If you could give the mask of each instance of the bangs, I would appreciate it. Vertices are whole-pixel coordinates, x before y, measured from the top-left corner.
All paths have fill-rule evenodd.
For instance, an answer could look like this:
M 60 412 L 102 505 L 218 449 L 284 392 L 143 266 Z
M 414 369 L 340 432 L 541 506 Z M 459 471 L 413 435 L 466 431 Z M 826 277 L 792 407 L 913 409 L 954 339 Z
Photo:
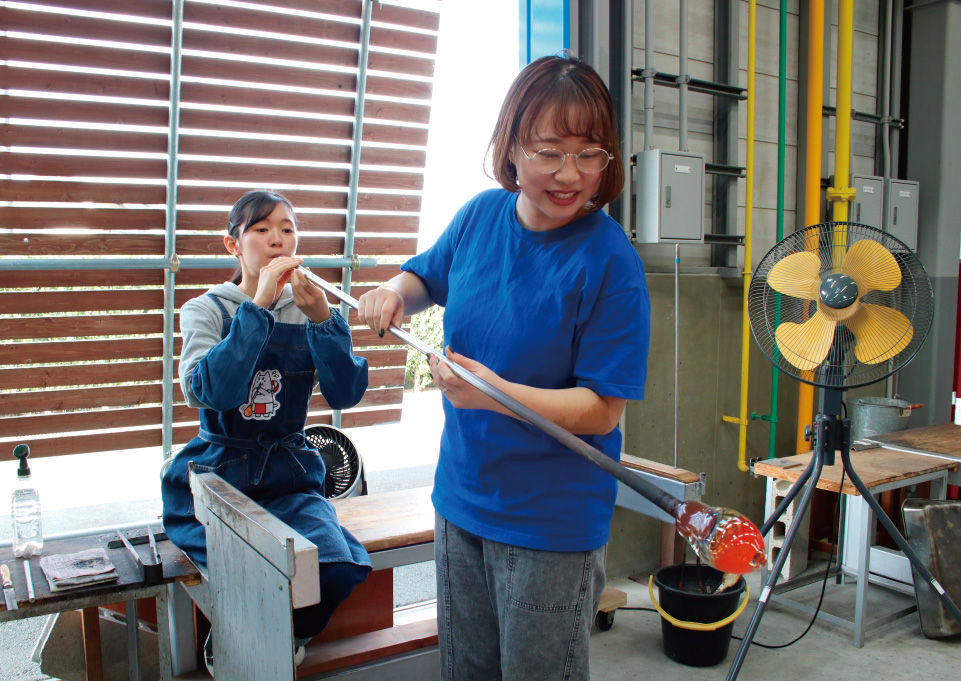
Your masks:
M 260 190 L 254 190 L 244 195 L 232 208 L 228 217 L 228 233 L 236 238 L 240 237 L 253 225 L 267 218 L 279 204 L 283 204 L 288 210 L 296 228 L 296 215 L 292 205 L 286 197 L 276 192 Z
M 614 135 L 610 125 L 610 114 L 604 106 L 603 101 L 585 88 L 578 88 L 575 83 L 568 81 L 559 81 L 558 87 L 535 99 L 522 115 L 516 135 L 517 139 L 526 142 L 531 141 L 540 122 L 549 122 L 550 130 L 558 136 L 582 137 L 597 143 L 609 150 L 614 146 Z
M 245 232 L 252 226 L 266 219 L 273 211 L 280 202 L 275 201 L 270 197 L 263 197 L 252 203 L 250 212 L 245 216 L 245 220 L 243 226 L 243 232 Z

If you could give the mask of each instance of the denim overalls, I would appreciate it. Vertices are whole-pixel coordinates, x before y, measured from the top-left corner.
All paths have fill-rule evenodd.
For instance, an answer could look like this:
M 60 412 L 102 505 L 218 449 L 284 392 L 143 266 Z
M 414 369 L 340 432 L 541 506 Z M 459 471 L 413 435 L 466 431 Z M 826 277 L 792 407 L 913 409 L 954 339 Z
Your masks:
M 308 342 L 306 324 L 274 323 L 266 344 L 260 354 L 248 392 L 248 399 L 236 409 L 222 412 L 206 408 L 200 408 L 200 433 L 177 454 L 162 482 L 164 528 L 170 539 L 198 565 L 206 565 L 205 531 L 196 519 L 188 479 L 188 464 L 193 461 L 196 472 L 212 471 L 317 545 L 320 565 L 321 603 L 294 611 L 294 633 L 300 640 L 315 636 L 325 627 L 333 611 L 370 572 L 370 560 L 364 547 L 339 523 L 332 505 L 323 495 L 325 467 L 318 451 L 305 440 L 304 430 L 315 369 Z M 221 310 L 223 321 L 222 339 L 227 337 L 233 320 L 219 298 L 211 296 Z

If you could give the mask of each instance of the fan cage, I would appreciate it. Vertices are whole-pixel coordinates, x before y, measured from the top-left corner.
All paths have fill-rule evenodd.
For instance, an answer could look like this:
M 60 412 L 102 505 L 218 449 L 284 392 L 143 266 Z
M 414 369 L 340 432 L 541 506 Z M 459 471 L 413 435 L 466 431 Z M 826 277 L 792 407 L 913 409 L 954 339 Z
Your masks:
M 324 493 L 326 498 L 335 499 L 354 496 L 362 492 L 363 465 L 359 453 L 351 440 L 340 430 L 332 426 L 321 425 L 309 427 L 305 431 L 305 439 L 318 450 L 326 468 L 324 484 Z
M 858 223 L 832 222 L 808 227 L 793 233 L 776 244 L 761 260 L 750 283 L 747 302 L 750 325 L 756 342 L 764 354 L 779 370 L 806 383 L 825 388 L 844 389 L 867 385 L 881 380 L 902 368 L 914 357 L 926 338 L 933 320 L 933 293 L 929 278 L 916 255 L 900 240 L 875 228 Z M 786 322 L 801 324 L 808 320 L 816 310 L 816 302 L 777 292 L 769 285 L 768 276 L 775 265 L 789 255 L 806 251 L 816 253 L 820 261 L 819 277 L 841 272 L 844 256 L 860 240 L 870 240 L 878 243 L 892 254 L 901 272 L 901 283 L 891 291 L 873 290 L 860 297 L 863 302 L 891 308 L 903 314 L 913 326 L 912 338 L 901 351 L 889 359 L 874 363 L 860 362 L 855 355 L 856 339 L 843 322 L 836 324 L 828 356 L 819 368 L 810 371 L 800 369 L 787 360 L 776 343 L 775 332 L 778 326 Z M 892 335 L 890 348 L 879 348 L 875 357 L 883 357 L 887 349 L 896 347 L 897 338 Z

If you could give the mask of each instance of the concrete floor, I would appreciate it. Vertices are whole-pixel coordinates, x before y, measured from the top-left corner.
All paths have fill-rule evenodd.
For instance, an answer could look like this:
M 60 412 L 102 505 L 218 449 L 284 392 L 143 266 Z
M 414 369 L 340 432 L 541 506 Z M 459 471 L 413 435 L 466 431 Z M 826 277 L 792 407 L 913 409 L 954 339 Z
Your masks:
M 863 649 L 853 648 L 850 630 L 819 620 L 802 640 L 785 649 L 769 650 L 752 645 L 738 678 L 747 681 L 774 679 L 895 679 L 907 681 L 956 678 L 961 667 L 961 638 L 929 641 L 920 632 L 918 614 L 912 614 L 868 634 Z M 45 533 L 155 518 L 159 511 L 159 484 L 157 458 L 118 453 L 102 465 L 94 465 L 83 457 L 39 460 L 34 469 L 47 475 L 43 490 Z M 363 455 L 372 492 L 431 485 L 439 435 L 440 396 L 435 392 L 409 396 L 403 423 L 350 430 L 349 435 Z M 674 662 L 664 654 L 659 614 L 652 612 L 622 609 L 616 613 L 613 627 L 608 632 L 594 632 L 591 639 L 592 679 L 610 681 L 645 679 L 697 681 L 724 680 L 739 643 L 733 639 L 726 661 L 712 668 L 692 668 Z M 48 679 L 30 657 L 46 617 L 0 624 L 0 681 L 40 681 Z M 811 616 L 772 602 L 764 616 L 755 641 L 780 645 L 797 637 L 807 626 Z M 425 563 L 400 572 L 395 583 L 397 606 L 434 598 L 433 563 Z M 893 612 L 913 603 L 913 599 L 873 584 L 869 589 L 869 618 Z M 842 617 L 853 617 L 854 584 L 837 585 L 830 581 L 823 609 Z M 613 579 L 609 585 L 628 593 L 628 607 L 651 607 L 645 579 L 643 584 L 627 579 Z M 748 578 L 752 602 L 734 625 L 735 636 L 745 631 L 760 589 L 759 575 Z M 815 607 L 821 589 L 819 583 L 790 592 L 791 597 Z M 13 475 L 13 462 L 0 462 L 0 482 Z M 9 539 L 9 519 L 0 514 L 0 540 Z M 116 503 L 89 505 L 89 500 L 116 497 Z M 89 470 L 89 484 L 77 485 L 84 478 L 81 470 Z
M 803 639 L 786 649 L 768 650 L 752 645 L 738 677 L 743 681 L 754 681 L 831 678 L 835 680 L 892 679 L 915 681 L 956 678 L 961 665 L 961 638 L 934 640 L 922 636 L 917 614 L 912 614 L 868 634 L 863 648 L 854 648 L 849 630 L 819 620 Z M 637 610 L 618 610 L 611 630 L 591 634 L 592 678 L 599 681 L 635 681 L 642 678 L 663 681 L 723 681 L 727 676 L 739 642 L 733 639 L 726 660 L 713 668 L 694 668 L 674 662 L 665 655 L 659 614 Z M 39 673 L 38 666 L 27 659 L 40 630 L 42 619 L 0 625 L 0 680 L 39 681 L 50 678 Z M 767 644 L 783 644 L 797 637 L 809 623 L 809 616 L 773 602 L 767 609 L 755 640 Z M 911 603 L 912 599 L 879 587 L 869 587 L 869 616 L 891 612 Z M 840 616 L 850 616 L 854 602 L 854 586 L 829 583 L 824 608 Z M 651 607 L 646 584 L 620 578 L 608 584 L 628 593 L 628 607 Z M 758 576 L 750 576 L 751 603 L 735 624 L 734 636 L 742 635 L 749 621 L 760 585 Z M 792 597 L 815 606 L 821 585 L 816 584 L 791 592 Z M 421 576 L 430 582 L 433 576 Z
M 961 638 L 932 640 L 921 635 L 917 612 L 868 633 L 863 648 L 853 647 L 851 631 L 822 620 L 816 621 L 804 638 L 786 649 L 772 650 L 751 646 L 737 678 L 743 681 L 810 679 L 892 679 L 914 681 L 957 678 L 961 663 Z M 591 674 L 593 679 L 608 681 L 655 679 L 659 681 L 722 681 L 726 679 L 740 642 L 733 639 L 724 663 L 708 668 L 689 667 L 670 660 L 664 652 L 659 614 L 653 612 L 619 610 L 610 631 L 593 633 L 591 644 Z M 774 645 L 788 643 L 805 630 L 810 616 L 777 603 L 770 603 L 762 619 L 754 641 Z M 914 599 L 872 584 L 868 593 L 868 618 L 896 611 L 912 603 Z M 823 609 L 840 617 L 853 618 L 855 585 L 851 584 L 838 585 L 829 580 Z M 611 581 L 609 585 L 628 592 L 628 606 L 651 607 L 647 585 L 625 579 Z M 743 634 L 751 617 L 760 588 L 759 575 L 747 578 L 752 600 L 734 625 L 734 636 Z M 821 586 L 819 582 L 784 594 L 816 608 Z

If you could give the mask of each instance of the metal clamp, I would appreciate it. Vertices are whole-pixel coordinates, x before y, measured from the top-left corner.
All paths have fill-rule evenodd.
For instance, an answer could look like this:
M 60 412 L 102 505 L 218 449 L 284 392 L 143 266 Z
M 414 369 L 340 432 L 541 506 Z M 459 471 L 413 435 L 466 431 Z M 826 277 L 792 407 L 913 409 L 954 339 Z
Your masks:
M 181 262 L 178 254 L 174 253 L 171 257 L 168 264 L 168 268 L 172 273 L 176 273 L 180 271 L 181 267 Z
M 856 197 L 856 188 L 842 188 L 828 187 L 826 193 L 827 200 L 830 202 L 853 202 Z

